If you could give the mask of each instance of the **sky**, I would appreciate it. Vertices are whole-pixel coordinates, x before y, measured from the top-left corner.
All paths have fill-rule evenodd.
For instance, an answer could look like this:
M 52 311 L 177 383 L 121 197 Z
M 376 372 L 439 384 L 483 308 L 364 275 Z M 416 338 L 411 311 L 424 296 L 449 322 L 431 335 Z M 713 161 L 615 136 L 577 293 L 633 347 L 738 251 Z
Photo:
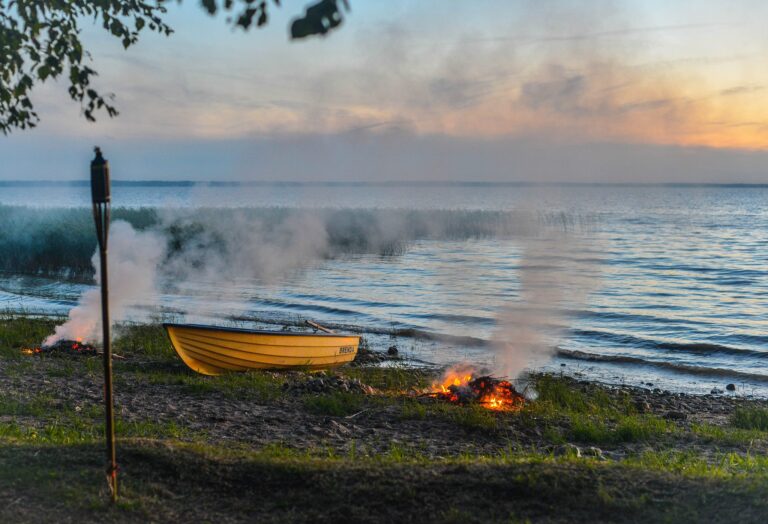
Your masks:
M 768 3 L 754 0 L 629 1 L 503 0 L 388 0 L 384 2 L 354 0 L 341 28 L 325 37 L 290 42 L 288 35 L 290 20 L 302 11 L 308 0 L 286 0 L 273 10 L 268 27 L 247 32 L 229 26 L 222 14 L 210 18 L 195 0 L 170 5 L 167 21 L 176 31 L 170 38 L 145 32 L 139 44 L 127 50 L 92 22 L 83 22 L 83 39 L 92 52 L 100 90 L 114 93 L 120 117 L 87 123 L 78 104 L 67 99 L 65 83 L 47 83 L 32 94 L 42 121 L 37 129 L 0 137 L 0 179 L 73 179 L 85 177 L 93 145 L 101 145 L 117 179 L 348 181 L 448 180 L 562 182 L 671 182 L 768 183 L 768 33 L 764 28 Z

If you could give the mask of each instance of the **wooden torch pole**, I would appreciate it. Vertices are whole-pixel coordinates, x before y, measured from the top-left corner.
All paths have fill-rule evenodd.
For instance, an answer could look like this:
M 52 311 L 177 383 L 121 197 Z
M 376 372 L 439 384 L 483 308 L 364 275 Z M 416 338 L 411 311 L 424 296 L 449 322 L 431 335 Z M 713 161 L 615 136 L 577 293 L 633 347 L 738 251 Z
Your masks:
M 91 164 L 91 182 L 93 211 L 99 248 L 101 286 L 103 362 L 104 368 L 105 434 L 107 457 L 108 463 L 106 472 L 112 503 L 116 502 L 118 493 L 116 450 L 115 445 L 114 410 L 112 374 L 112 361 L 108 289 L 108 269 L 107 264 L 109 223 L 110 219 L 110 183 L 108 162 L 104 159 L 98 146 L 95 150 L 96 156 Z

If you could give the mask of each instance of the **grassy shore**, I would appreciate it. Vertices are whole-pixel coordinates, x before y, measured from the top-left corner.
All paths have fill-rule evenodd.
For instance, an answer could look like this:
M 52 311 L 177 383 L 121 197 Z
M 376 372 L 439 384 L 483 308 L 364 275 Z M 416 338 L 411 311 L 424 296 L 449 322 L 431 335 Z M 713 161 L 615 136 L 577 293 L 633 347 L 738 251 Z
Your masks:
M 492 412 L 478 407 L 449 405 L 419 395 L 439 371 L 396 365 L 389 367 L 349 367 L 338 371 L 343 383 L 362 383 L 376 389 L 373 394 L 330 387 L 314 391 L 305 384 L 324 376 L 265 372 L 213 377 L 196 376 L 177 360 L 161 327 L 154 325 L 123 326 L 114 347 L 122 358 L 115 362 L 121 497 L 116 508 L 107 503 L 102 437 L 101 362 L 98 358 L 23 355 L 20 348 L 36 344 L 53 329 L 53 320 L 8 316 L 0 320 L 0 521 L 5 522 L 254 522 L 764 522 L 768 509 L 768 411 L 765 402 L 732 397 L 679 395 L 630 387 L 610 387 L 547 374 L 533 377 L 539 398 L 518 412 Z

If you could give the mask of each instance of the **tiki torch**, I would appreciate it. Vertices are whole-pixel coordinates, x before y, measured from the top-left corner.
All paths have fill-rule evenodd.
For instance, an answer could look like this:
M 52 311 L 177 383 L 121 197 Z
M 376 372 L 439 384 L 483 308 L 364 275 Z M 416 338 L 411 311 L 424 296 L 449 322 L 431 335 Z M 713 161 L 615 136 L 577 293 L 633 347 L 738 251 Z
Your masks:
M 105 437 L 108 463 L 106 473 L 113 504 L 117 499 L 117 471 L 113 403 L 112 362 L 108 292 L 107 245 L 110 216 L 110 182 L 108 162 L 103 158 L 100 148 L 95 147 L 95 157 L 91 163 L 91 186 L 93 211 L 98 241 L 100 260 L 103 348 L 105 419 Z

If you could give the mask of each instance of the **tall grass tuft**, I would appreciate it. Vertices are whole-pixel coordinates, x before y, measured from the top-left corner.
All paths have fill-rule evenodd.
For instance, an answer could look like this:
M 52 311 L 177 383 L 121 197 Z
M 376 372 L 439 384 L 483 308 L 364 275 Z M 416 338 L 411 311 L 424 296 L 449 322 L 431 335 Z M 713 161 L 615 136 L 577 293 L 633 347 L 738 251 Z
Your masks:
M 756 408 L 737 408 L 731 416 L 730 419 L 730 424 L 738 428 L 745 429 L 751 429 L 764 431 L 768 431 L 768 409 L 754 407 Z

